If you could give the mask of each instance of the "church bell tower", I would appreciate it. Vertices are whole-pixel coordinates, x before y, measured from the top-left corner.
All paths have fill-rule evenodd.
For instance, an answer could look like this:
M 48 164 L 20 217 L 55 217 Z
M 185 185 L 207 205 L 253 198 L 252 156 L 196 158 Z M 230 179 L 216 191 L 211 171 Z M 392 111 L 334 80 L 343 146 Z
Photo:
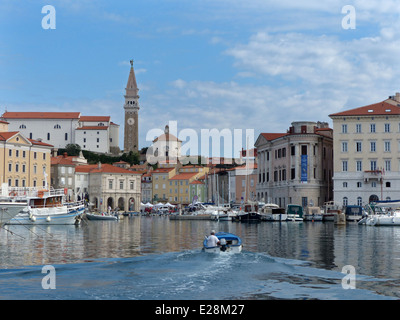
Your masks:
M 138 141 L 138 112 L 140 108 L 139 105 L 139 97 L 138 92 L 139 90 L 137 86 L 136 79 L 133 66 L 133 60 L 130 60 L 131 67 L 126 89 L 124 110 L 125 110 L 124 138 L 124 153 L 127 153 L 131 151 L 138 152 L 139 148 Z

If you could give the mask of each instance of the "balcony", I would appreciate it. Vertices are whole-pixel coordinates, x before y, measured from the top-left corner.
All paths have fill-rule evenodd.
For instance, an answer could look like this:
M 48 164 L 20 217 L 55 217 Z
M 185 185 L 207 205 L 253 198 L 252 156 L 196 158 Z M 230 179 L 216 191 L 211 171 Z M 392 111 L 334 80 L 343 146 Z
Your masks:
M 375 181 L 380 181 L 382 177 L 382 170 L 370 170 L 368 171 L 364 171 L 364 182 Z

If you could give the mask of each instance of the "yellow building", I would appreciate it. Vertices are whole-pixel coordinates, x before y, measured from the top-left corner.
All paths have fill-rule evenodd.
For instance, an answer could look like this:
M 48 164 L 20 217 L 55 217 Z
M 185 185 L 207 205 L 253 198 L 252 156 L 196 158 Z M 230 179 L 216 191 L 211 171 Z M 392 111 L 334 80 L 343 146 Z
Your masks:
M 209 172 L 209 168 L 200 166 L 192 165 L 180 167 L 179 173 L 170 178 L 168 182 L 168 198 L 169 202 L 174 203 L 188 204 L 192 202 L 192 197 L 190 193 L 190 184 L 195 180 L 203 176 Z
M 8 132 L 7 122 L 1 121 L 0 126 L 0 151 L 0 183 L 5 183 L 9 186 L 16 187 L 43 187 L 50 184 L 50 167 L 51 151 L 53 146 L 45 143 L 27 138 L 18 131 Z
M 176 173 L 176 169 L 174 168 L 160 168 L 156 169 L 151 172 L 152 176 L 152 180 L 153 186 L 152 185 L 153 202 L 157 202 L 161 201 L 165 202 L 168 201 L 168 191 L 167 187 L 169 184 L 169 179 L 173 177 Z

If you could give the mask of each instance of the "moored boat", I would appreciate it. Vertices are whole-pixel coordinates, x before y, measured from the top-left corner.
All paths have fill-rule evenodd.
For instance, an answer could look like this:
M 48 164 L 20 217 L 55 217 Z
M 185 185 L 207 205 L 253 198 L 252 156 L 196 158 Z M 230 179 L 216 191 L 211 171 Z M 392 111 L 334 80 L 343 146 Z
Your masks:
M 87 213 L 86 212 L 86 217 L 90 220 L 94 221 L 95 220 L 109 220 L 114 221 L 118 220 L 118 217 L 114 215 L 101 214 Z
M 363 209 L 361 206 L 355 205 L 350 205 L 346 207 L 345 211 L 346 221 L 351 222 L 356 222 L 360 221 L 363 217 Z
M 20 210 L 18 214 L 7 223 L 10 224 L 16 225 L 25 224 L 31 225 L 46 224 L 58 224 L 62 225 L 67 224 L 76 224 L 80 222 L 80 218 L 85 209 L 83 201 L 75 202 L 64 202 L 66 194 L 65 189 L 42 189 L 27 187 L 20 188 L 16 187 L 8 187 L 9 191 L 8 201 L 13 202 L 21 202 L 25 203 L 24 207 Z
M 219 232 L 214 235 L 219 239 L 221 245 L 210 247 L 207 246 L 207 235 L 205 238 L 203 242 L 203 251 L 207 252 L 216 253 L 225 252 L 236 253 L 240 253 L 242 250 L 242 241 L 240 237 L 236 235 L 229 233 L 221 232 Z
M 304 221 L 321 221 L 323 220 L 323 216 L 319 207 L 309 207 L 308 206 L 307 211 L 304 215 Z
M 289 204 L 288 203 L 286 212 L 287 214 L 287 220 L 285 221 L 293 221 L 302 222 L 303 220 L 303 210 L 302 206 L 293 204 Z
M 278 206 L 278 205 L 271 203 L 266 203 L 261 210 L 261 219 L 265 221 L 286 221 L 287 217 L 287 215 L 285 209 Z
M 20 211 L 24 209 L 27 205 L 27 203 L 21 202 L 0 201 L 0 228 L 5 224 L 6 224 L 12 219 L 20 213 Z
M 244 209 L 243 211 L 239 211 L 236 217 L 235 216 L 235 221 L 246 222 L 256 222 L 261 221 L 261 215 L 258 211 L 258 205 L 256 204 L 246 204 L 244 205 Z

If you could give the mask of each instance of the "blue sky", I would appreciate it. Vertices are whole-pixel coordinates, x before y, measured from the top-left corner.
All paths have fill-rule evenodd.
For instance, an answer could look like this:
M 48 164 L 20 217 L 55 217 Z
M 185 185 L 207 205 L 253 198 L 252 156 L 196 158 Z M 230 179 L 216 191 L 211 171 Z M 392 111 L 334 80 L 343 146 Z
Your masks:
M 398 78 L 400 49 L 400 7 L 396 1 L 305 1 L 283 0 L 279 1 L 251 0 L 246 1 L 228 0 L 156 0 L 137 1 L 71 0 L 24 1 L 0 0 L 0 111 L 79 111 L 84 115 L 110 115 L 115 123 L 120 124 L 120 146 L 123 147 L 123 95 L 129 72 L 129 60 L 133 58 L 140 95 L 140 147 L 147 146 L 146 133 L 153 128 L 164 128 L 169 120 L 178 122 L 178 131 L 185 128 L 200 129 L 255 129 L 255 138 L 262 132 L 285 132 L 295 120 L 330 121 L 328 114 L 381 101 L 400 90 Z M 50 4 L 56 8 L 56 30 L 44 30 L 41 26 L 43 6 Z M 356 10 L 356 29 L 342 29 L 342 8 L 351 4 Z

